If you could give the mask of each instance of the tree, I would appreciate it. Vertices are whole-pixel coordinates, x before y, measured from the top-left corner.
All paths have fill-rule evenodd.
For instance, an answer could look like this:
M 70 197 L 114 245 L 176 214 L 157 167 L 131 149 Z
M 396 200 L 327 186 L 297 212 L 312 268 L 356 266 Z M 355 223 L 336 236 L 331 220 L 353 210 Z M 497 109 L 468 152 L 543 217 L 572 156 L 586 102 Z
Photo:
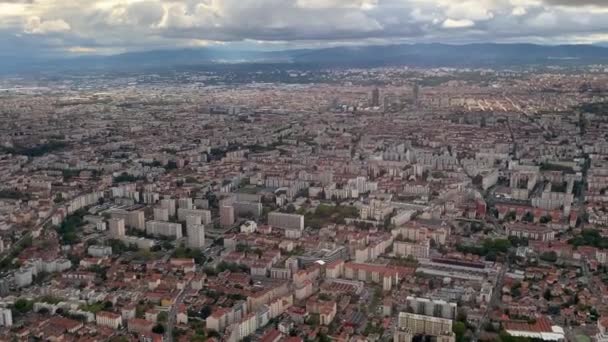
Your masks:
M 332 340 L 324 333 L 320 332 L 319 334 L 318 332 L 317 338 L 318 342 L 331 342 Z
M 159 334 L 161 334 L 161 335 L 165 333 L 165 328 L 162 324 L 158 324 L 153 327 L 152 332 Z
M 61 193 L 57 193 L 54 199 L 54 203 L 56 203 L 57 204 L 62 202 L 63 200 L 62 194 Z
M 13 307 L 18 313 L 23 314 L 28 312 L 32 310 L 33 306 L 32 302 L 25 299 L 20 299 L 16 300 Z
M 207 333 L 207 336 L 210 338 L 221 338 L 221 336 L 217 331 L 213 330 L 209 330 Z
M 477 175 L 473 178 L 472 182 L 474 185 L 481 186 L 483 182 L 483 176 L 479 175 Z
M 212 311 L 212 307 L 210 305 L 206 305 L 201 309 L 200 313 L 200 317 L 203 319 L 206 319 L 210 314 L 211 316 Z
M 520 296 L 521 294 L 521 290 L 518 288 L 513 288 L 512 287 L 511 292 L 512 297 L 516 298 Z
M 466 323 L 468 318 L 466 310 L 462 309 L 459 309 L 457 315 L 457 321 L 461 322 Z
M 457 322 L 453 324 L 453 331 L 456 336 L 456 340 L 457 342 L 461 342 L 464 341 L 464 335 L 466 332 L 466 327 L 465 323 L 458 321 Z
M 506 222 L 512 221 L 516 219 L 516 213 L 517 212 L 511 211 L 507 213 L 504 218 L 504 221 L 508 221 Z
M 554 251 L 546 251 L 548 252 L 544 252 L 540 255 L 540 259 L 544 261 L 551 262 L 556 262 L 558 257 L 557 258 L 557 253 Z
M 327 301 L 331 300 L 331 298 L 328 294 L 324 293 L 322 293 L 318 295 L 318 299 L 323 301 Z
M 533 222 L 534 220 L 534 216 L 531 212 L 527 212 L 522 219 L 522 221 L 527 222 Z
M 168 319 L 168 313 L 164 311 L 161 311 L 157 316 L 157 322 L 166 322 Z

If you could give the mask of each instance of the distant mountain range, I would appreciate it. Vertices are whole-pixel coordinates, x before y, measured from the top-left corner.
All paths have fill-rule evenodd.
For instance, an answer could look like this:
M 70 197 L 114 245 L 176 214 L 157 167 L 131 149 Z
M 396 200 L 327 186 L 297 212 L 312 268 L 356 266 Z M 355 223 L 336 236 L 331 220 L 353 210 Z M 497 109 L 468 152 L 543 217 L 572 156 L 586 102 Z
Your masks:
M 222 48 L 212 48 L 165 50 L 134 52 L 108 56 L 86 56 L 58 59 L 48 59 L 32 57 L 20 58 L 0 56 L 0 71 L 5 73 L 33 71 L 51 71 L 74 70 L 135 71 L 158 68 L 192 67 L 211 68 L 231 65 L 272 64 L 296 67 L 376 67 L 380 66 L 461 67 L 507 67 L 527 65 L 575 65 L 599 63 L 608 64 L 608 47 L 600 45 L 563 45 L 551 46 L 528 44 L 488 44 L 453 45 L 443 44 L 404 44 L 396 45 L 343 47 L 273 51 L 239 51 Z

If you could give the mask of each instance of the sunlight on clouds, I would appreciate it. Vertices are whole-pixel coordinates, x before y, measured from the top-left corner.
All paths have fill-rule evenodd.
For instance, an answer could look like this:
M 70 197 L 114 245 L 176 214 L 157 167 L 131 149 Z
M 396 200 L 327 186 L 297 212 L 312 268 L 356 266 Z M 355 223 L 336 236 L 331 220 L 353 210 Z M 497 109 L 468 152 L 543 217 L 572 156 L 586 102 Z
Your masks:
M 522 16 L 526 14 L 527 14 L 527 10 L 523 7 L 520 6 L 516 7 L 512 10 L 512 15 L 517 16 Z
M 448 18 L 442 23 L 442 27 L 447 28 L 466 28 L 474 26 L 475 24 L 476 23 L 471 20 L 467 19 L 456 20 Z
M 24 15 L 26 12 L 26 6 L 25 4 L 17 3 L 6 3 L 0 2 L 0 19 L 3 17 L 7 17 L 20 16 Z
M 336 8 L 352 8 L 364 10 L 370 10 L 378 6 L 378 0 L 297 0 L 296 5 L 301 8 L 312 8 L 321 9 L 325 8 L 329 9 Z
M 120 6 L 126 6 L 135 3 L 144 1 L 146 0 L 99 0 L 95 1 L 92 1 L 94 5 L 94 8 L 102 10 L 109 10 L 115 7 Z
M 69 24 L 63 20 L 47 20 L 43 21 L 40 17 L 35 16 L 28 18 L 24 28 L 24 32 L 31 34 L 43 34 L 63 32 L 69 31 L 71 28 Z
M 69 47 L 65 50 L 71 53 L 80 54 L 94 53 L 97 52 L 97 49 L 88 47 L 74 46 L 76 47 Z
M 192 39 L 194 40 L 190 40 L 187 44 L 187 46 L 194 47 L 204 47 L 208 46 L 212 44 L 213 43 L 207 40 L 206 40 Z

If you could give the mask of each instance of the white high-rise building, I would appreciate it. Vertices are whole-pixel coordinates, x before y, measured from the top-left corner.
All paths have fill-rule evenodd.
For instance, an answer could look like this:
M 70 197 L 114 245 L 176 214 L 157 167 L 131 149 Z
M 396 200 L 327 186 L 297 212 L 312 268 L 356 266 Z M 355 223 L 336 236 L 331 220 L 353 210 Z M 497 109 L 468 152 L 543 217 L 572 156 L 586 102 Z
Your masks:
M 158 236 L 158 235 L 165 236 L 173 237 L 177 239 L 182 238 L 182 226 L 180 223 L 176 223 L 160 221 L 148 221 L 146 224 L 146 234 Z
M 201 225 L 202 223 L 202 217 L 197 215 L 189 215 L 187 216 L 186 217 L 186 226 L 188 227 L 192 225 Z
M 143 210 L 136 210 L 130 211 L 118 209 L 119 210 L 113 210 L 110 212 L 111 218 L 124 219 L 125 225 L 126 226 L 140 230 L 145 230 L 145 216 Z
M 32 267 L 22 267 L 21 269 L 17 270 L 14 274 L 15 282 L 18 288 L 20 288 L 28 286 L 33 283 L 33 272 Z
M 211 218 L 209 217 L 211 216 L 210 211 L 206 210 L 198 209 L 194 209 L 178 208 L 177 213 L 178 221 L 185 221 L 187 216 L 200 216 L 203 222 L 203 224 L 207 224 L 210 223 Z
M 437 317 L 454 320 L 457 315 L 457 304 L 438 299 L 433 299 L 408 296 L 406 299 L 407 304 L 415 314 Z
M 109 232 L 111 237 L 116 238 L 120 238 L 125 236 L 126 235 L 125 228 L 125 220 L 121 218 L 112 218 L 108 221 L 109 223 Z
M 211 212 L 210 210 L 200 210 L 202 213 L 202 223 L 206 225 L 210 224 L 212 223 L 212 219 Z
M 304 216 L 296 214 L 289 214 L 277 212 L 272 212 L 268 214 L 268 224 L 273 227 L 288 229 L 298 230 L 300 231 L 304 229 Z
M 169 210 L 169 215 L 170 217 L 174 217 L 176 214 L 176 201 L 177 200 L 168 198 L 169 199 L 162 199 L 160 202 L 161 208 L 165 208 Z
M 200 224 L 187 224 L 187 244 L 189 248 L 203 248 L 205 244 L 205 229 L 204 225 Z
M 168 208 L 164 208 L 160 207 L 162 208 L 154 208 L 153 213 L 154 211 L 154 220 L 157 221 L 169 221 L 169 210 Z
M 178 208 L 185 209 L 193 209 L 193 202 L 192 198 L 181 198 L 179 199 L 178 200 Z
M 13 325 L 12 313 L 11 309 L 5 308 L 0 308 L 0 326 L 9 327 Z

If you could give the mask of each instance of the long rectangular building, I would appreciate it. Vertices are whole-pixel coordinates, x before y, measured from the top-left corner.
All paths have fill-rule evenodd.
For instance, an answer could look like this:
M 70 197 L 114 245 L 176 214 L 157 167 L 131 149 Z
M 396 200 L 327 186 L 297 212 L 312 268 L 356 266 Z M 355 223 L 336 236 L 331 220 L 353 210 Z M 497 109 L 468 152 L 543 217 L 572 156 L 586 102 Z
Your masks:
M 180 223 L 176 223 L 159 221 L 147 221 L 146 224 L 146 233 L 150 235 L 159 236 L 164 236 L 173 237 L 177 239 L 182 238 L 182 226 Z
M 291 229 L 304 230 L 304 215 L 282 213 L 278 212 L 272 212 L 268 214 L 268 223 L 270 226 L 285 229 Z
M 394 339 L 395 342 L 410 342 L 414 340 L 414 337 L 422 335 L 434 337 L 437 342 L 455 342 L 455 336 L 452 330 L 452 325 L 453 321 L 449 319 L 435 317 L 411 313 L 401 312 L 398 318 L 398 328 L 395 332 Z

